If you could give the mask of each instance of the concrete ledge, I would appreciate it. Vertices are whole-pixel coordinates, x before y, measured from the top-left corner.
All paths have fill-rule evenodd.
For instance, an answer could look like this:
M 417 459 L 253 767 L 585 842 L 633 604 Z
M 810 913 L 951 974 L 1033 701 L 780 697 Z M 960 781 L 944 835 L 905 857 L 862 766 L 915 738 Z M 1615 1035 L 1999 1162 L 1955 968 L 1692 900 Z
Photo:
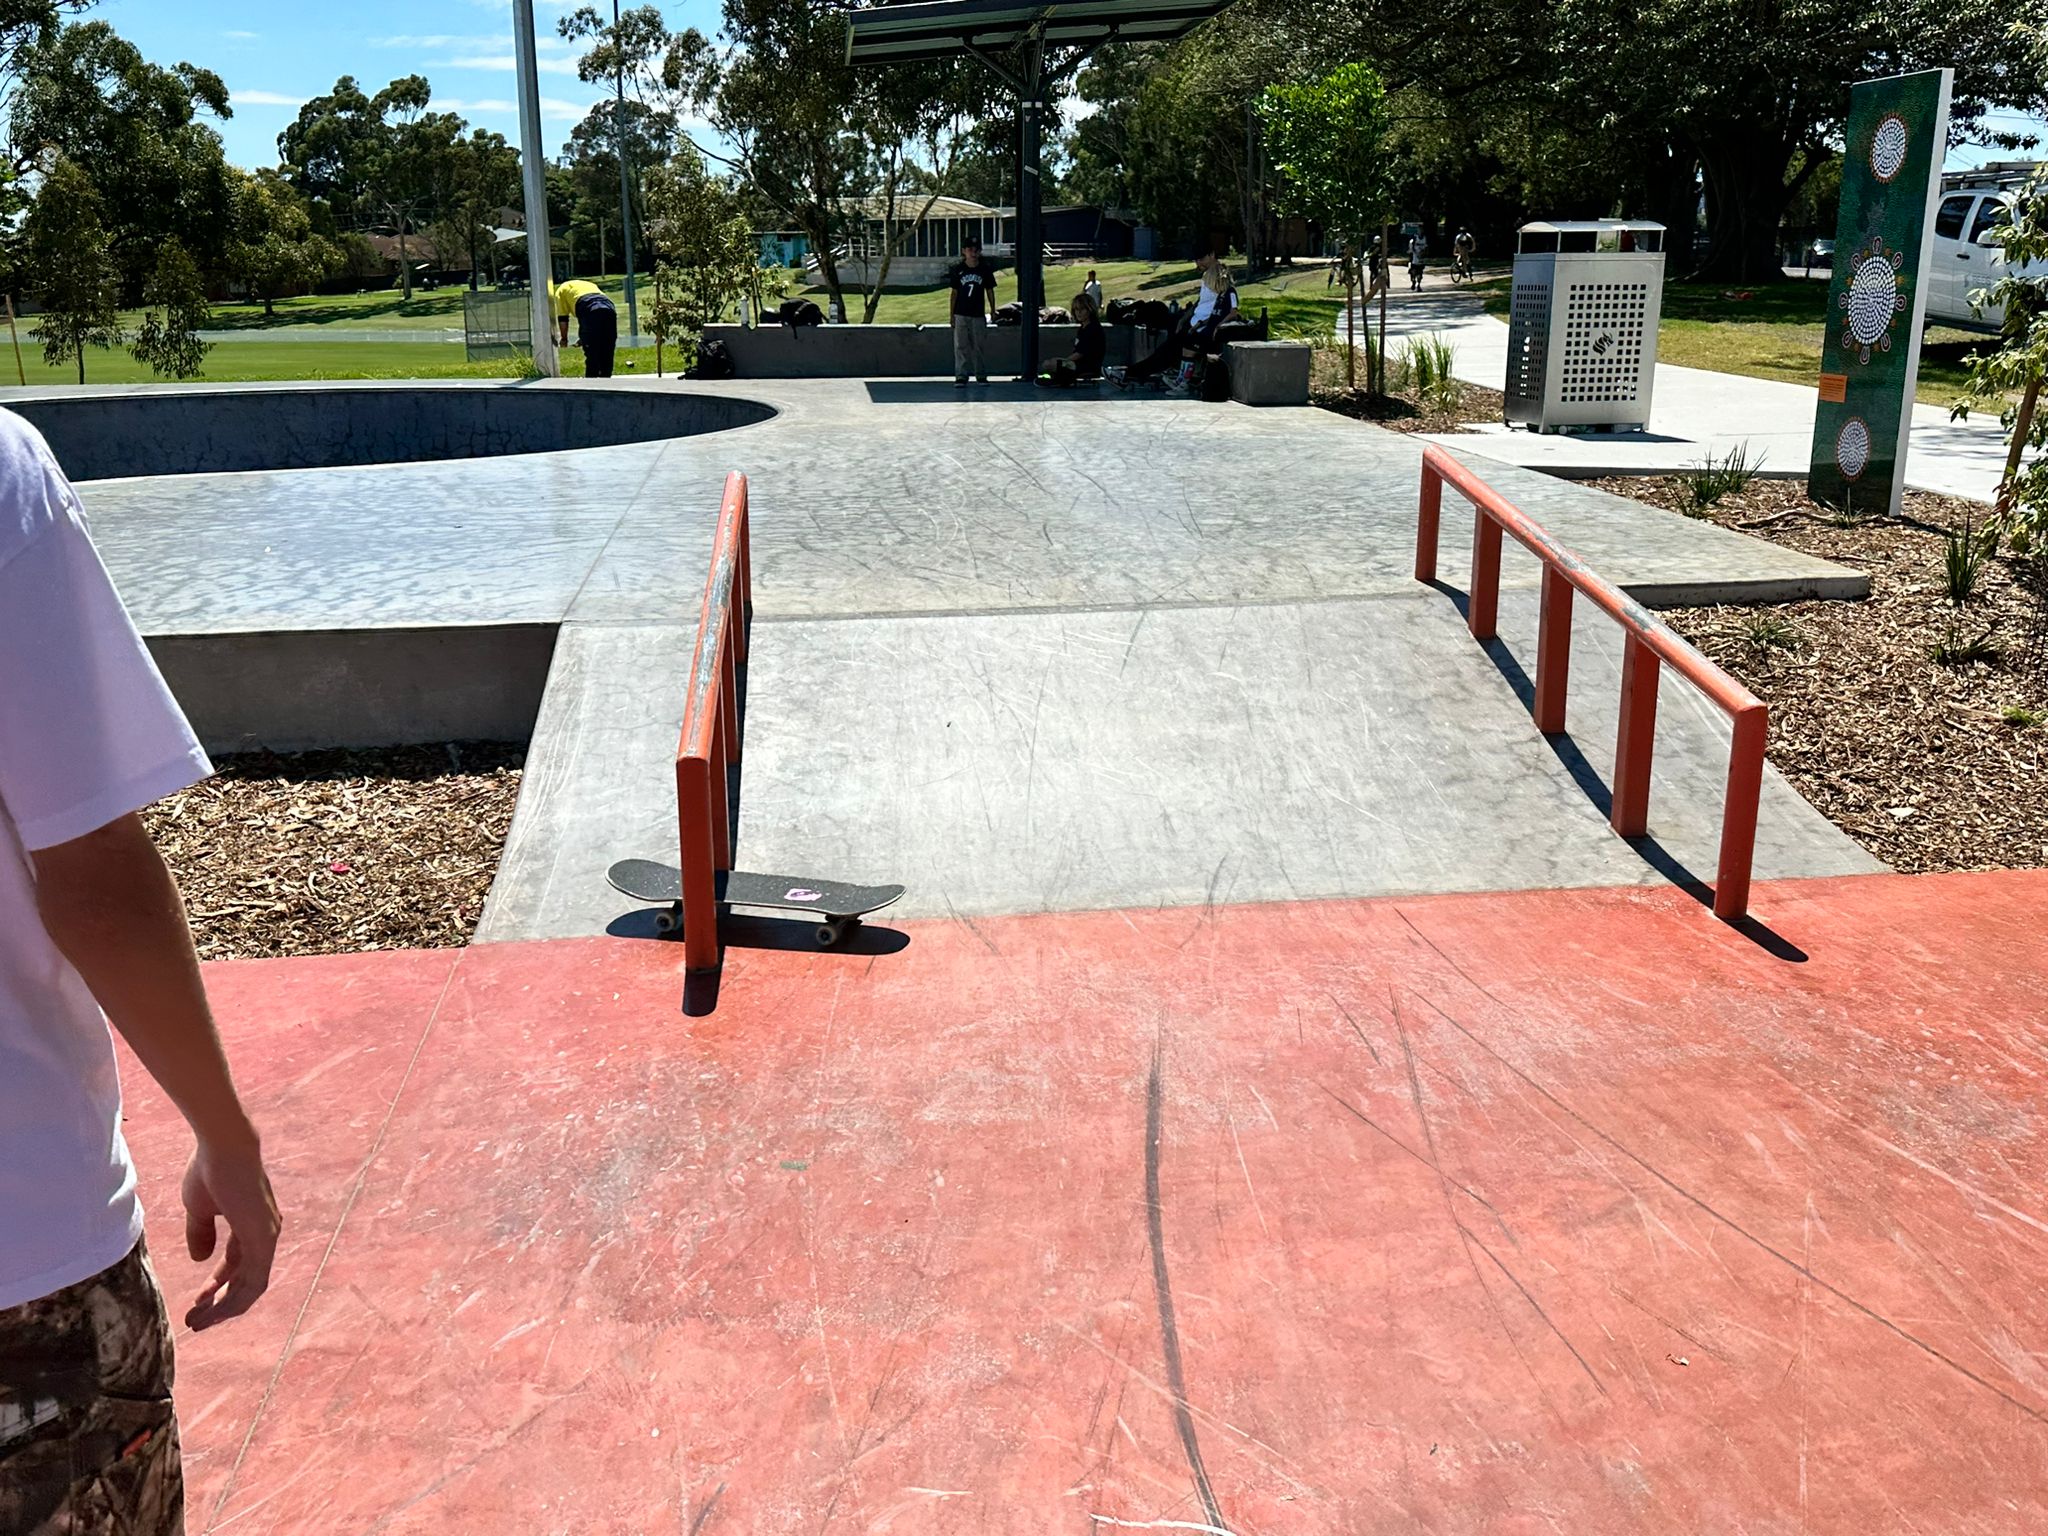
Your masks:
M 952 331 L 949 324 L 922 325 L 710 326 L 704 339 L 722 341 L 730 351 L 739 378 L 879 378 L 951 376 L 953 369 Z M 1022 370 L 1021 331 L 1014 327 L 990 327 L 984 339 L 984 358 L 991 375 L 1017 376 Z M 1106 364 L 1127 364 L 1141 355 L 1148 334 L 1128 326 L 1105 327 Z M 1040 327 L 1040 359 L 1047 362 L 1071 353 L 1077 328 L 1069 324 Z
M 452 740 L 528 740 L 532 733 L 555 647 L 555 625 L 499 625 L 456 628 L 417 628 L 151 636 L 146 644 L 202 742 L 212 752 L 385 746 Z
M 1301 341 L 1265 341 L 1261 342 L 1228 342 L 1223 349 L 1224 363 L 1229 375 L 1230 397 L 1235 402 L 1257 406 L 1306 406 L 1309 398 L 1311 347 Z

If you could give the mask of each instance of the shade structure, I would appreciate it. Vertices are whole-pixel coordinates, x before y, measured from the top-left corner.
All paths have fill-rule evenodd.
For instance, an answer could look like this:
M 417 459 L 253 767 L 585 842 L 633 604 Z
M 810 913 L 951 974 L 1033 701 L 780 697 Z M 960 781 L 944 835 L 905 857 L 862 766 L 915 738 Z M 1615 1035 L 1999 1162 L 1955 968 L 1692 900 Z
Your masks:
M 1050 88 L 1097 48 L 1111 42 L 1172 41 L 1225 8 L 1231 0 L 1080 0 L 1059 4 L 1020 3 L 1016 0 L 886 0 L 848 13 L 848 63 L 890 64 L 972 56 L 993 71 L 1017 103 L 1019 182 L 1017 202 L 1016 287 L 1021 307 L 1021 348 L 1026 378 L 1036 377 L 1039 366 L 1038 310 L 1043 301 L 1043 247 L 1040 232 L 1042 138 Z
M 903 0 L 848 12 L 848 62 L 910 61 L 955 56 L 968 51 L 1006 52 L 1035 36 L 1045 47 L 1094 47 L 1109 41 L 1169 41 L 1226 7 L 1230 0 L 1083 0 L 1060 4 L 1020 4 L 1013 0 Z

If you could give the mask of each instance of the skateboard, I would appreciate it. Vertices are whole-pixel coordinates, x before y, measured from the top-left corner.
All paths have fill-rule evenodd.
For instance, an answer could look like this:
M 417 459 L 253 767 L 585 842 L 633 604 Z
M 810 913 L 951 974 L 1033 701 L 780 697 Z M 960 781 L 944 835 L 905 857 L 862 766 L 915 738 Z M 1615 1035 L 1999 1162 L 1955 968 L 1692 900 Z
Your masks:
M 734 871 L 718 876 L 718 899 L 725 905 L 802 913 L 821 919 L 814 933 L 820 948 L 832 948 L 843 942 L 867 914 L 890 905 L 905 893 L 902 885 L 859 885 L 820 879 Z M 682 925 L 680 869 L 674 865 L 643 859 L 626 859 L 613 864 L 606 874 L 611 885 L 623 894 L 644 903 L 669 903 L 668 909 L 656 916 L 656 932 L 666 935 L 678 931 Z

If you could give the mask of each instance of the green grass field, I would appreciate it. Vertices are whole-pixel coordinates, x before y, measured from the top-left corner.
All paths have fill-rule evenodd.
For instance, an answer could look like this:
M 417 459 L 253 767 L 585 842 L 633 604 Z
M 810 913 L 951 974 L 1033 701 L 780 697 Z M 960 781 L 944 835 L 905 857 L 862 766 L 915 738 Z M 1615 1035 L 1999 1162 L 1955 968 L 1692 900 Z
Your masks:
M 453 286 L 403 300 L 394 290 L 286 299 L 267 317 L 259 303 L 215 305 L 208 330 L 287 332 L 293 340 L 222 341 L 207 356 L 203 379 L 216 382 L 302 379 L 502 377 L 517 371 L 509 362 L 468 363 L 459 344 L 427 341 L 427 336 L 461 331 L 465 289 Z M 1735 292 L 1710 284 L 1667 283 L 1659 348 L 1660 361 L 1811 385 L 1818 368 L 1827 286 L 1822 282 L 1794 280 Z M 1249 310 L 1267 309 L 1275 336 L 1329 336 L 1341 313 L 1341 292 L 1328 287 L 1322 264 L 1306 263 L 1241 286 L 1242 301 Z M 1188 300 L 1199 284 L 1192 262 L 1096 262 L 1105 296 Z M 1965 377 L 1964 360 L 1987 339 L 1936 327 L 1923 344 L 1918 399 L 1943 407 L 1953 402 Z M 949 295 L 937 287 L 885 291 L 876 316 L 881 323 L 944 323 Z M 152 376 L 123 351 L 89 351 L 86 374 L 89 383 L 148 382 Z M 22 322 L 22 351 L 29 384 L 75 383 L 74 365 L 47 366 L 30 332 L 32 317 Z M 1048 268 L 1045 285 L 1050 303 L 1064 306 L 1086 278 L 1086 263 Z M 1509 277 L 1496 267 L 1472 286 L 1492 314 L 1506 316 Z M 620 353 L 618 372 L 652 374 L 652 349 Z M 599 279 L 624 315 L 624 276 Z M 580 374 L 581 356 L 572 348 L 563 353 L 565 373 Z M 0 354 L 0 380 L 9 382 L 5 356 Z M 803 294 L 823 302 L 823 291 L 812 287 Z M 140 317 L 131 313 L 122 319 L 131 330 Z M 860 296 L 848 294 L 857 316 Z
M 1735 291 L 1720 285 L 1670 282 L 1665 286 L 1658 352 L 1659 360 L 1668 364 L 1813 385 L 1819 371 L 1828 285 L 1820 281 L 1792 280 Z M 1917 393 L 1919 402 L 1946 407 L 1955 401 L 1966 378 L 1965 360 L 1971 353 L 1990 344 L 1990 338 L 1939 326 L 1928 329 L 1922 347 Z M 1476 283 L 1490 313 L 1507 318 L 1509 279 L 1504 275 Z

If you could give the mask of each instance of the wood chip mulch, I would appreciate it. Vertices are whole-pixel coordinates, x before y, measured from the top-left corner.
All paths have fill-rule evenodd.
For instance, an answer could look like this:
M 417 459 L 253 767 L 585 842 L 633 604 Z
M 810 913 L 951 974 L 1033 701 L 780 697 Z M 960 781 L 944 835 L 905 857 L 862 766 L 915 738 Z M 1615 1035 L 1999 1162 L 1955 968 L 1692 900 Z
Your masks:
M 1725 526 L 1869 572 L 1873 589 L 1867 600 L 1675 609 L 1665 614 L 1683 634 L 1763 698 L 1770 708 L 1770 760 L 1807 798 L 1867 849 L 1897 870 L 1917 872 L 2048 866 L 2048 560 L 1987 559 L 1972 599 L 1959 610 L 1950 603 L 1944 578 L 1945 534 L 1984 519 L 1983 503 L 1909 491 L 1899 518 L 1848 519 L 1807 499 L 1801 479 L 1758 479 L 1696 515 Z M 1692 491 L 1681 477 L 1617 477 L 1590 482 L 1602 489 L 1692 516 Z M 1948 665 L 1934 659 L 1938 645 L 1981 638 L 1996 652 L 1991 658 Z
M 1310 404 L 1402 433 L 1440 433 L 1461 431 L 1472 424 L 1499 423 L 1503 420 L 1504 398 L 1500 392 L 1473 384 L 1464 385 L 1458 408 L 1447 412 L 1421 405 L 1412 391 L 1372 397 L 1362 389 L 1348 390 L 1339 385 L 1311 387 Z
M 236 755 L 220 758 L 217 777 L 169 798 L 145 813 L 145 820 L 183 888 L 199 953 L 207 960 L 463 945 L 473 933 L 509 828 L 526 749 L 521 743 L 461 742 L 380 750 Z

